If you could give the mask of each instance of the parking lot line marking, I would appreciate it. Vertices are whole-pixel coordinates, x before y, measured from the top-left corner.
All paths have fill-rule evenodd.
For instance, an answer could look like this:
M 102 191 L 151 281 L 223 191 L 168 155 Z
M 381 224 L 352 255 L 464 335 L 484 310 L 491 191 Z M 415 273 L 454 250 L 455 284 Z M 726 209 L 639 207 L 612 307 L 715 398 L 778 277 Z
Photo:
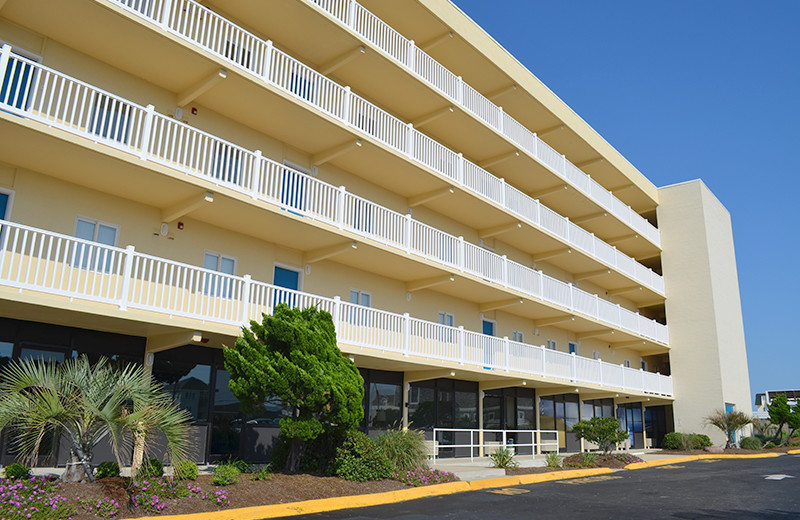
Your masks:
M 660 466 L 655 469 L 681 469 L 686 467 L 683 465 L 667 465 L 665 466 Z
M 774 474 L 772 475 L 765 475 L 765 480 L 776 480 L 778 481 L 783 480 L 789 478 L 795 478 L 795 477 L 791 475 L 781 474 Z
M 516 495 L 527 493 L 529 492 L 529 490 L 520 488 L 502 488 L 498 489 L 488 490 L 488 492 L 496 494 L 511 496 Z
M 596 476 L 594 477 L 589 477 L 581 478 L 566 480 L 559 481 L 559 483 L 564 484 L 578 485 L 583 484 L 597 482 L 619 479 L 624 478 L 620 476 Z

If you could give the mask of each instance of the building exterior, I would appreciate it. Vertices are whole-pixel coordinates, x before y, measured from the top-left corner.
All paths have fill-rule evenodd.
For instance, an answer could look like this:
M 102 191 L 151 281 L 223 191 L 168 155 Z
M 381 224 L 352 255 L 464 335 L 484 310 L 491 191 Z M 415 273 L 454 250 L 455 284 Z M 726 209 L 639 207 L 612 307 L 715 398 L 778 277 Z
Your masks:
M 666 431 L 705 431 L 701 418 L 716 407 L 749 408 L 749 388 L 730 220 L 724 208 L 699 181 L 659 189 L 453 4 L 442 0 L 276 0 L 271 2 L 168 0 L 8 0 L 0 3 L 0 196 L 4 219 L 0 239 L 0 359 L 37 358 L 58 361 L 81 353 L 143 363 L 194 416 L 198 461 L 234 456 L 266 461 L 284 408 L 271 402 L 262 417 L 244 416 L 228 387 L 220 347 L 232 344 L 242 326 L 280 303 L 319 306 L 334 315 L 340 347 L 362 371 L 366 387 L 364 428 L 371 433 L 398 424 L 431 429 L 556 430 L 560 448 L 576 452 L 582 445 L 567 430 L 582 417 L 617 415 L 630 433 L 630 447 L 657 446 Z M 463 439 L 464 433 L 436 432 L 441 446 Z M 525 445 L 550 434 L 517 434 L 516 443 Z

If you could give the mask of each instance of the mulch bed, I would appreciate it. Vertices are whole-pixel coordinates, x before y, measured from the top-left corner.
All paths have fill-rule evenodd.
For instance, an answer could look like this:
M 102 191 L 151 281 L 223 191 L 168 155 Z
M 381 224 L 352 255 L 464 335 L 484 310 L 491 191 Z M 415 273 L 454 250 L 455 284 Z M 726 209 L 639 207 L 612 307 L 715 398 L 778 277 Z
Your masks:
M 532 474 L 554 472 L 578 469 L 587 469 L 582 464 L 582 460 L 580 455 L 571 455 L 562 461 L 563 466 L 558 468 L 538 467 L 522 467 L 513 469 L 507 468 L 506 475 L 515 475 Z M 595 467 L 599 467 L 617 469 L 621 469 L 625 467 L 627 463 L 614 458 L 597 455 L 595 461 Z
M 211 475 L 200 475 L 195 482 L 205 491 L 224 490 L 230 502 L 229 508 L 237 508 L 345 496 L 376 493 L 409 488 L 405 484 L 391 480 L 364 482 L 353 482 L 333 477 L 325 477 L 306 474 L 289 475 L 275 474 L 272 479 L 265 481 L 250 481 L 250 475 L 242 474 L 237 484 L 218 488 L 211 483 Z M 94 483 L 75 483 L 63 484 L 58 492 L 72 503 L 78 497 L 96 500 L 105 497 L 112 498 L 120 503 L 119 513 L 112 518 L 127 518 L 156 515 L 151 513 L 129 509 L 130 500 L 124 479 L 118 477 L 101 479 Z M 167 500 L 167 506 L 162 513 L 170 515 L 217 511 L 221 509 L 213 501 L 203 500 L 195 497 L 171 500 Z M 72 517 L 73 520 L 96 520 L 98 517 L 90 513 L 78 510 Z

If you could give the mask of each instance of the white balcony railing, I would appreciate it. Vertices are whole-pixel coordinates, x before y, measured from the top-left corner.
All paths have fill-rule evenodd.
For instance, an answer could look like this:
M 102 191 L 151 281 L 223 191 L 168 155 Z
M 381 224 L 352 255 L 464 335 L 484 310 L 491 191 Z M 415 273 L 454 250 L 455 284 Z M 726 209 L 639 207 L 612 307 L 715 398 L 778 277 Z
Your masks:
M 134 247 L 121 248 L 108 246 L 7 221 L 0 220 L 0 285 L 25 290 L 114 305 L 123 310 L 140 309 L 168 315 L 238 326 L 271 313 L 277 303 L 300 307 L 314 306 L 332 313 L 339 343 L 362 348 L 376 353 L 389 351 L 411 357 L 450 361 L 494 371 L 515 372 L 558 379 L 573 383 L 583 383 L 661 395 L 672 396 L 672 378 L 508 340 L 413 318 L 407 314 L 398 314 L 342 302 L 339 297 L 329 298 L 283 288 L 253 280 L 249 275 L 233 276 L 135 251 Z
M 153 106 L 144 107 L 43 66 L 11 54 L 7 44 L 0 53 L 0 76 L 9 78 L 0 91 L 0 104 L 5 110 L 87 138 L 228 188 L 313 219 L 325 222 L 402 251 L 440 263 L 449 268 L 468 273 L 574 312 L 668 345 L 667 327 L 622 307 L 470 243 L 357 196 L 261 156 L 260 151 L 250 151 L 155 112 Z
M 606 209 L 655 244 L 660 246 L 660 235 L 658 229 L 556 151 L 525 127 L 446 68 L 416 46 L 413 40 L 409 40 L 354 0 L 309 0 L 381 50 L 397 62 L 417 75 L 453 101 L 502 134 L 522 149 L 548 166 L 567 182 Z
M 499 205 L 526 222 L 537 225 L 539 212 L 551 212 L 554 218 L 563 221 L 558 237 L 582 251 L 599 259 L 659 293 L 664 295 L 664 284 L 661 276 L 541 204 L 535 199 L 509 186 L 505 182 L 400 120 L 284 53 L 274 48 L 271 41 L 264 41 L 192 0 L 112 0 L 130 11 L 150 20 L 181 38 L 214 54 L 240 69 L 359 130 L 411 159 L 447 177 L 450 181 Z M 488 119 L 509 127 L 509 138 L 516 136 L 516 143 L 552 169 L 565 180 L 653 242 L 660 245 L 658 230 L 529 131 L 491 104 L 499 116 Z M 337 1 L 321 5 L 338 5 L 337 13 L 346 5 L 355 10 L 351 15 L 369 38 L 386 43 L 391 50 L 393 40 L 406 47 L 409 43 L 357 3 Z M 468 99 L 484 99 L 478 92 L 472 91 Z M 403 63 L 405 52 L 391 54 Z M 460 89 L 471 89 L 459 81 Z

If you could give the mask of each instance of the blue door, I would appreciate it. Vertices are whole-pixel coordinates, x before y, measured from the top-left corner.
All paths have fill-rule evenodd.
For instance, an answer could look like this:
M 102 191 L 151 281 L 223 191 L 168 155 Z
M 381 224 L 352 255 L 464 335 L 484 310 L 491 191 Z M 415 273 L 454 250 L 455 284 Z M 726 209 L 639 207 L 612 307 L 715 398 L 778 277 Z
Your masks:
M 725 406 L 725 411 L 728 415 L 729 414 L 735 411 L 735 406 L 734 404 L 726 403 Z M 731 441 L 735 444 L 737 444 L 738 440 L 738 432 L 733 432 L 732 437 Z
M 6 71 L 0 89 L 0 102 L 10 105 L 18 109 L 27 109 L 30 103 L 30 98 L 31 88 L 35 75 L 35 71 L 32 65 L 21 61 L 14 52 L 9 59 Z
M 305 175 L 290 169 L 283 169 L 280 198 L 281 204 L 286 207 L 304 211 L 305 180 Z M 288 209 L 288 211 L 297 215 L 302 214 Z
M 294 308 L 297 304 L 297 294 L 293 292 L 280 290 L 279 288 L 286 288 L 296 292 L 299 288 L 299 271 L 289 269 L 277 266 L 274 267 L 273 283 L 276 287 L 273 302 L 273 306 L 283 302 Z
M 490 370 L 494 360 L 493 343 L 489 338 L 485 338 L 483 347 L 484 353 L 484 357 L 485 369 Z M 482 334 L 489 336 L 496 336 L 496 324 L 491 321 L 483 320 L 482 325 Z

